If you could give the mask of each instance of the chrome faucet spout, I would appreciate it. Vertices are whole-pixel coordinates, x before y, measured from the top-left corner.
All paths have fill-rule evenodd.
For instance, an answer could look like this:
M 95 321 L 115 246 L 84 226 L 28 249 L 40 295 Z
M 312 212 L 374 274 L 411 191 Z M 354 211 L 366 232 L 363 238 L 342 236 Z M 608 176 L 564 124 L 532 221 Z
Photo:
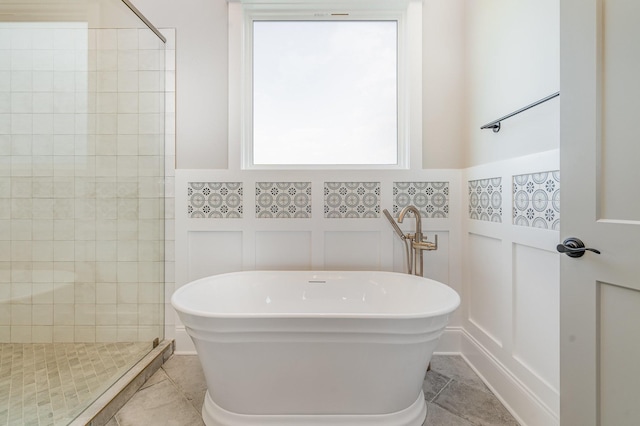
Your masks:
M 400 212 L 398 216 L 398 222 L 403 224 L 404 216 L 409 212 L 413 212 L 416 222 L 416 241 L 421 241 L 422 233 L 422 228 L 420 211 L 413 205 L 410 205 L 403 208 Z

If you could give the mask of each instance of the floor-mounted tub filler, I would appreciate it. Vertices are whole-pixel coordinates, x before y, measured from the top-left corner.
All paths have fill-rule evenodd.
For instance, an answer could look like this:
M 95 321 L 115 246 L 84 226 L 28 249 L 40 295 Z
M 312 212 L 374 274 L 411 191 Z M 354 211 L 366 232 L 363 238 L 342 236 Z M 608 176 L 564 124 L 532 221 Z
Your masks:
M 456 291 L 441 283 L 413 275 L 388 272 L 249 271 L 212 276 L 189 283 L 176 291 L 171 300 L 194 343 L 203 368 L 208 389 L 202 412 L 206 426 L 325 425 L 422 426 L 427 409 L 421 387 L 427 365 L 452 312 L 458 307 L 460 300 Z

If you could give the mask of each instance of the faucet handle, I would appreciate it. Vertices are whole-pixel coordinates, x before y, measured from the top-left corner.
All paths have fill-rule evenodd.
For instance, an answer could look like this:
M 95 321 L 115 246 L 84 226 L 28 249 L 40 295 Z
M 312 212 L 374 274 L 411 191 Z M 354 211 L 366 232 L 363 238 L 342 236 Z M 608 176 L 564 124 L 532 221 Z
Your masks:
M 427 250 L 429 251 L 438 249 L 438 235 L 436 234 L 434 238 L 434 242 L 431 242 L 427 241 L 427 237 L 423 233 L 423 237 L 422 241 L 418 242 L 413 241 L 413 245 L 412 243 L 413 248 L 420 250 Z

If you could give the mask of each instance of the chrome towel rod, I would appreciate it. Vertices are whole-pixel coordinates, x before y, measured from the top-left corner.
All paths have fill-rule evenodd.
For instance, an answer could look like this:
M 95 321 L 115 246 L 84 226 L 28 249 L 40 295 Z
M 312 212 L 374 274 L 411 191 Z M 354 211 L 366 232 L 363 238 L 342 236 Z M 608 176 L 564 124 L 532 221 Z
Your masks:
M 559 96 L 561 92 L 557 92 L 537 101 L 530 104 L 520 109 L 493 121 L 482 126 L 481 129 L 486 129 L 491 128 L 495 134 L 500 131 L 501 125 L 501 121 L 502 121 L 518 114 L 529 109 L 545 102 Z

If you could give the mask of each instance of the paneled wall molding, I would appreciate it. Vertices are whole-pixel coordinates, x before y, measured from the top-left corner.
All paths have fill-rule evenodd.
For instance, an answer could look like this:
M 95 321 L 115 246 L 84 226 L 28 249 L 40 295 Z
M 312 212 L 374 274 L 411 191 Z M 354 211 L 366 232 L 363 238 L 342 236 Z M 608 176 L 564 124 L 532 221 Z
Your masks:
M 191 170 L 177 169 L 175 179 L 175 247 L 176 259 L 175 268 L 176 288 L 203 276 L 239 270 L 266 269 L 317 269 L 326 270 L 367 269 L 403 271 L 406 265 L 404 247 L 381 212 L 385 208 L 391 211 L 395 203 L 394 186 L 396 182 L 408 182 L 427 187 L 434 181 L 438 187 L 460 188 L 460 170 L 386 171 L 320 171 Z M 460 289 L 461 269 L 456 254 L 461 251 L 459 228 L 461 199 L 457 192 L 444 199 L 449 211 L 448 217 L 422 217 L 423 229 L 431 240 L 438 233 L 440 249 L 425 254 L 425 268 L 428 276 Z M 192 182 L 207 183 L 237 182 L 242 184 L 243 216 L 234 218 L 192 218 L 188 208 L 191 199 L 188 193 Z M 308 217 L 263 218 L 260 214 L 265 206 L 260 205 L 260 195 L 271 187 L 268 183 L 285 188 L 292 188 L 301 183 L 305 183 L 304 193 L 308 204 L 304 210 Z M 325 217 L 325 186 L 329 183 L 337 183 L 336 192 L 344 186 L 347 192 L 352 191 L 355 204 L 367 207 L 371 198 L 377 197 L 372 213 L 357 218 L 345 217 Z M 173 331 L 166 337 L 175 337 L 182 326 L 173 313 L 168 320 L 174 324 Z M 413 232 L 415 223 L 412 217 L 408 217 L 400 226 L 407 232 Z M 346 207 L 353 201 L 341 198 Z M 458 319 L 454 313 L 452 324 Z M 346 183 L 354 187 L 348 190 Z
M 559 241 L 559 232 L 547 221 L 548 227 L 532 227 L 514 223 L 513 216 L 515 200 L 514 187 L 534 176 L 544 188 L 530 185 L 531 193 L 540 188 L 552 196 L 560 182 L 552 172 L 559 170 L 559 151 L 554 150 L 474 167 L 463 170 L 463 183 L 501 177 L 503 187 L 502 208 L 504 216 L 501 223 L 477 220 L 464 215 L 462 225 L 463 298 L 465 302 L 462 307 L 464 337 L 461 344 L 462 353 L 523 425 L 534 426 L 558 425 L 559 411 L 559 259 L 554 247 Z M 465 196 L 465 201 L 470 207 L 472 200 Z M 544 186 L 551 180 L 549 193 Z M 527 203 L 531 203 L 533 198 L 527 198 Z

